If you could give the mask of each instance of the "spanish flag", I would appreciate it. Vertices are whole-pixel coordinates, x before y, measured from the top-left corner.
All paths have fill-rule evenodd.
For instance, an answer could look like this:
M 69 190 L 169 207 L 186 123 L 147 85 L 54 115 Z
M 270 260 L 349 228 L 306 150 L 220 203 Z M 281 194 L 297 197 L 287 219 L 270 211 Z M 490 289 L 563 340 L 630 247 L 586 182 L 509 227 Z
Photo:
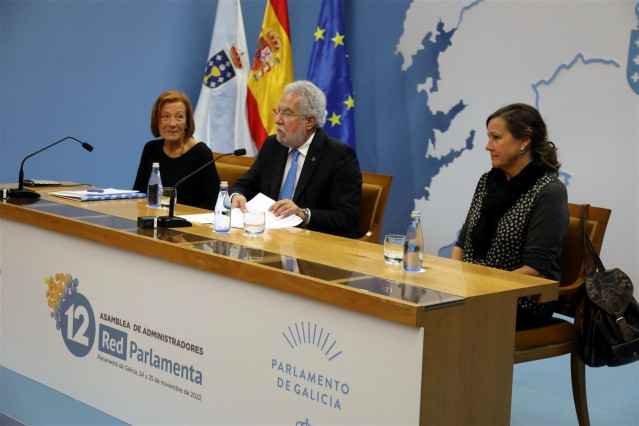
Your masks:
M 258 42 L 248 83 L 247 103 L 249 127 L 252 138 L 259 150 L 267 136 L 276 133 L 272 109 L 277 106 L 284 90 L 285 86 L 293 81 L 293 66 L 287 3 L 287 0 L 268 0 L 260 35 Z

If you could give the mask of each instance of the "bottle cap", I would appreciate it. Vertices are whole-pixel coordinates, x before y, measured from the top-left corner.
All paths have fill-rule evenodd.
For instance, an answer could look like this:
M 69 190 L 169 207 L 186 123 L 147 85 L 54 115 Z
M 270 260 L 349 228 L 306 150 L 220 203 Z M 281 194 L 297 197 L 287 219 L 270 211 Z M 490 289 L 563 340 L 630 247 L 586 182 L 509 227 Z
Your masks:
M 228 187 L 228 181 L 221 181 L 220 183 L 220 187 Z
M 411 213 L 411 217 L 420 217 L 420 212 L 418 211 L 412 211 Z
M 154 162 L 152 165 L 152 167 L 157 168 L 159 168 L 159 164 L 158 162 Z

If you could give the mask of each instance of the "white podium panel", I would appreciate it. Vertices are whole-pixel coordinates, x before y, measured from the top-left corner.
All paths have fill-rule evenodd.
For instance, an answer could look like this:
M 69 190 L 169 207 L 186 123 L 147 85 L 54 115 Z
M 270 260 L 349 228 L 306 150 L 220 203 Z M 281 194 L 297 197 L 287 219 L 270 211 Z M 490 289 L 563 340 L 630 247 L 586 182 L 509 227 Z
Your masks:
M 0 219 L 0 234 L 2 239 L 1 268 L 1 365 L 123 420 L 135 424 L 285 424 L 292 425 L 347 424 L 415 424 L 419 423 L 424 329 L 410 327 L 258 285 L 14 221 Z

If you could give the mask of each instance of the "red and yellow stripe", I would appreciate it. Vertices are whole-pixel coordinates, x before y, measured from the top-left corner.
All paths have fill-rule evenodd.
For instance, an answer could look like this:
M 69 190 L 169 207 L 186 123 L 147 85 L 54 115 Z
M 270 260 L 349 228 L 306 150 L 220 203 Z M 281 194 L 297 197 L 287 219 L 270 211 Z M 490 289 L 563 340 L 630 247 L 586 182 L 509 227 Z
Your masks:
M 275 127 L 272 108 L 277 106 L 287 84 L 293 81 L 293 66 L 287 3 L 287 0 L 268 0 L 257 48 L 253 60 L 253 65 L 248 83 L 247 100 L 248 119 L 251 136 L 259 149 L 267 136 L 275 133 Z

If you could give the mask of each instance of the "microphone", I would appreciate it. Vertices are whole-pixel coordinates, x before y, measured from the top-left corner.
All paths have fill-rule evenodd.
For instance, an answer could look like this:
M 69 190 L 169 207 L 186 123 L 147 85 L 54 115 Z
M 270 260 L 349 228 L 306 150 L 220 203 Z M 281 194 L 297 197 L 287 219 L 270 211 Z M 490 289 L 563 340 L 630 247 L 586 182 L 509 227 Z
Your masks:
M 37 192 L 23 188 L 24 175 L 23 168 L 25 161 L 29 158 L 51 147 L 68 139 L 74 140 L 81 144 L 83 148 L 90 152 L 95 148 L 86 142 L 81 141 L 71 136 L 67 136 L 31 154 L 26 156 L 23 160 L 20 167 L 19 176 L 18 189 L 9 189 L 9 197 L 20 198 L 24 198 L 35 199 L 40 198 L 40 194 Z
M 162 227 L 189 227 L 193 225 L 187 220 L 180 217 L 174 216 L 175 204 L 175 195 L 177 191 L 177 188 L 180 184 L 189 179 L 194 175 L 214 163 L 221 158 L 229 155 L 242 156 L 246 154 L 246 149 L 241 148 L 234 151 L 234 152 L 222 154 L 213 159 L 181 179 L 175 183 L 174 188 L 170 196 L 168 216 L 162 216 L 157 218 L 157 226 Z

